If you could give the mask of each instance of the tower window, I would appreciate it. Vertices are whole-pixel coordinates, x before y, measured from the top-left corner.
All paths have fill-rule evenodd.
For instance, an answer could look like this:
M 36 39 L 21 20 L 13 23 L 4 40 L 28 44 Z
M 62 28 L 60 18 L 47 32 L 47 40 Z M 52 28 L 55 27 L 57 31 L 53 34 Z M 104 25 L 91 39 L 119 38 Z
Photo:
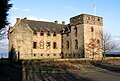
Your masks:
M 100 21 L 99 17 L 98 20 L 99 21 Z
M 66 44 L 68 50 L 69 48 L 69 41 L 67 39 Z
M 94 32 L 94 30 L 92 26 L 91 28 L 91 32 Z
M 42 30 L 40 33 L 40 36 L 43 36 L 44 34 L 44 32 Z
M 50 49 L 50 42 L 47 42 L 46 47 L 48 49 Z
M 47 31 L 47 36 L 50 36 L 50 31 Z
M 78 49 L 78 40 L 76 38 L 75 43 L 75 49 Z
M 56 32 L 54 30 L 53 36 L 56 36 Z
M 76 25 L 74 29 L 75 31 L 75 35 L 77 38 L 77 29 Z
M 57 43 L 55 42 L 53 42 L 53 49 L 56 49 L 57 47 Z
M 36 48 L 37 47 L 37 43 L 35 42 L 33 42 L 33 48 Z

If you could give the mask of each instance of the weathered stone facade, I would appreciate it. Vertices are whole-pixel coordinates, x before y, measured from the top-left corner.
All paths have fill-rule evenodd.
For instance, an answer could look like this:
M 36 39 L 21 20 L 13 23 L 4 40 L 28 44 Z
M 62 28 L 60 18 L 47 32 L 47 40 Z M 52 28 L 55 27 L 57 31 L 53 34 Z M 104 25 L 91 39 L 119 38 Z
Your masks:
M 102 17 L 95 16 L 86 14 L 83 14 L 70 18 L 70 24 L 65 25 L 65 22 L 61 22 L 63 23 L 59 25 L 57 21 L 53 22 L 36 21 L 32 20 L 27 20 L 27 18 L 21 19 L 17 18 L 17 21 L 15 25 L 9 29 L 9 58 L 18 59 L 35 59 L 54 58 L 97 58 L 102 57 L 102 34 L 101 36 L 102 30 Z

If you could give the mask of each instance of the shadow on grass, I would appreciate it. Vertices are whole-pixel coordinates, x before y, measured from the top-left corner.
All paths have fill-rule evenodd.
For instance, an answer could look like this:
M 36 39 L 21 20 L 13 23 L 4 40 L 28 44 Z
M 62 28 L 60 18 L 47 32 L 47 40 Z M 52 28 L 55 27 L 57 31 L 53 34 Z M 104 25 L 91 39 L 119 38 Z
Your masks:
M 33 61 L 25 61 L 24 63 L 24 67 L 25 69 L 23 73 L 23 81 L 40 81 L 38 80 L 43 81 L 93 81 L 93 80 L 84 76 L 80 76 L 71 72 L 72 71 L 68 71 L 67 69 L 63 69 L 63 67 L 61 71 L 61 68 L 56 68 L 52 66 L 47 65 L 49 66 L 42 66 L 40 62 L 34 62 L 33 64 Z
M 108 70 L 113 72 L 120 73 L 120 66 L 117 66 L 106 63 L 96 62 L 91 62 L 91 64 L 95 66 L 96 67 L 97 67 Z
M 5 62 L 7 63 L 3 63 L 4 61 L 1 63 L 0 64 L 0 81 L 96 81 L 92 79 L 82 75 L 81 76 L 76 74 L 77 73 L 71 72 L 73 71 L 68 71 L 66 67 L 66 69 L 60 68 L 57 67 L 57 68 L 51 65 L 48 65 L 51 63 L 47 62 L 46 62 L 48 66 L 44 65 L 43 62 L 39 62 L 27 60 L 28 61 L 19 61 L 15 62 L 17 61 L 10 63 L 12 62 L 6 61 Z
M 12 63 L 8 61 L 10 60 L 5 59 L 7 60 L 0 60 L 1 61 L 0 64 L 0 81 L 22 81 L 22 63 L 21 62 L 17 63 Z

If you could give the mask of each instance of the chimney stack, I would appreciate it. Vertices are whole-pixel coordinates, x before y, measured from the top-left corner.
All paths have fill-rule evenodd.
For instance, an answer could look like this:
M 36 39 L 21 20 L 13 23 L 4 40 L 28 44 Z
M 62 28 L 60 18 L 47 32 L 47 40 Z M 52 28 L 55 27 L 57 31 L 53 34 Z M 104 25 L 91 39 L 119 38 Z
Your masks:
M 27 20 L 27 17 L 25 17 L 24 20 Z
M 58 22 L 59 21 L 55 20 L 55 24 L 58 24 Z
M 62 25 L 65 25 L 65 21 L 62 21 Z
M 16 21 L 19 22 L 20 20 L 20 18 L 16 18 Z

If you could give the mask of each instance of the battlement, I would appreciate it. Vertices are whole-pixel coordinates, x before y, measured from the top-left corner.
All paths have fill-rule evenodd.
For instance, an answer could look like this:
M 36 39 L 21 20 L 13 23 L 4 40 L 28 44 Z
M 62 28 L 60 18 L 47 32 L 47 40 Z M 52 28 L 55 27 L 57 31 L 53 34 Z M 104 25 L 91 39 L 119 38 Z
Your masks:
M 98 16 L 91 15 L 85 14 L 80 14 L 82 15 L 78 15 L 74 17 L 70 18 L 70 24 L 71 26 L 81 24 L 85 24 L 96 25 L 103 26 L 103 18 Z

